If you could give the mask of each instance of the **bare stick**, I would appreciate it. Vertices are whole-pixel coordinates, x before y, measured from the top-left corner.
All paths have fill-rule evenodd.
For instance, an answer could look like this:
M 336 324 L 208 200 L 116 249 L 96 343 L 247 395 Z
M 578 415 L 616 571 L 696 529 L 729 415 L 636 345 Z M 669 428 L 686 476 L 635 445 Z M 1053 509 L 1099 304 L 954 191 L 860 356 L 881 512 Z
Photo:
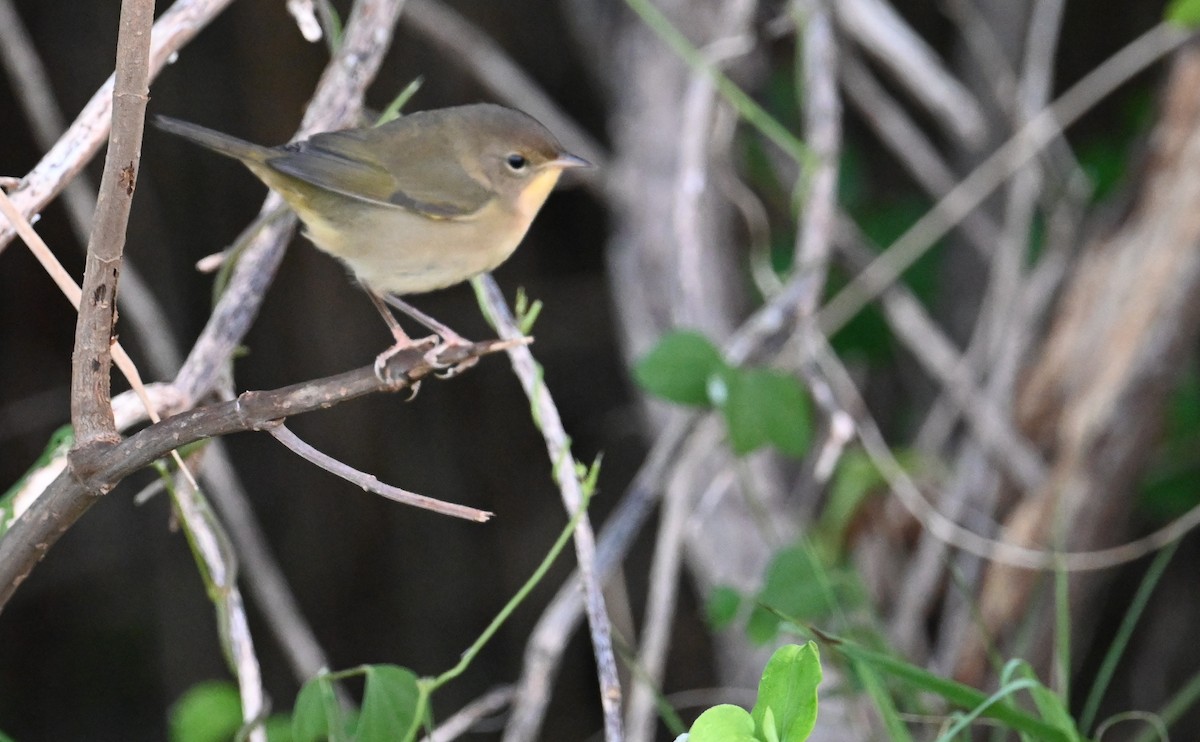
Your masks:
M 77 451 L 83 452 L 96 443 L 109 444 L 119 440 L 112 414 L 110 387 L 111 345 L 115 323 L 115 301 L 126 232 L 137 176 L 148 91 L 150 34 L 153 18 L 153 0 L 123 0 L 121 7 L 113 101 L 113 123 L 88 252 L 82 289 L 83 301 L 78 314 L 72 369 L 72 423 L 75 431 Z
M 476 522 L 487 522 L 494 513 L 431 498 L 380 482 L 376 477 L 357 470 L 321 452 L 299 438 L 282 423 L 266 426 L 266 431 L 287 448 L 306 460 L 366 490 L 397 502 L 441 514 Z
M 620 742 L 623 738 L 620 710 L 621 692 L 611 638 L 611 631 L 600 581 L 595 571 L 595 550 L 594 537 L 589 518 L 584 513 L 574 534 L 575 549 L 597 667 L 606 742 Z M 576 463 L 554 401 L 542 380 L 542 374 L 528 347 L 523 344 L 507 349 L 512 367 L 528 397 L 545 440 L 555 476 L 567 513 L 578 513 L 583 501 L 582 485 L 575 471 Z M 516 340 L 524 337 L 514 320 L 498 286 L 488 274 L 472 280 L 478 296 L 487 308 L 490 320 L 502 339 Z

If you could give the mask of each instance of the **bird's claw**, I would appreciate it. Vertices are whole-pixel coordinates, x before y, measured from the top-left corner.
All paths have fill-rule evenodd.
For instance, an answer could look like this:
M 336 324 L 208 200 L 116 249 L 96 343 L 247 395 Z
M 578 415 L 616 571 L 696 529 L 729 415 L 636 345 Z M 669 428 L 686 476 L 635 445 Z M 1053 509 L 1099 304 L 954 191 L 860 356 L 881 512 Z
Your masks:
M 427 366 L 433 369 L 437 378 L 448 379 L 457 376 L 477 364 L 480 356 L 522 345 L 529 345 L 533 337 L 522 337 L 474 342 L 458 337 L 447 340 L 432 335 L 409 343 L 399 343 L 386 350 L 377 357 L 375 363 L 376 376 L 388 385 L 410 384 L 413 390 L 409 400 L 415 396 L 420 384 L 420 379 L 413 380 L 406 372 L 396 375 L 390 371 L 395 366 L 410 368 L 416 364 L 418 357 Z

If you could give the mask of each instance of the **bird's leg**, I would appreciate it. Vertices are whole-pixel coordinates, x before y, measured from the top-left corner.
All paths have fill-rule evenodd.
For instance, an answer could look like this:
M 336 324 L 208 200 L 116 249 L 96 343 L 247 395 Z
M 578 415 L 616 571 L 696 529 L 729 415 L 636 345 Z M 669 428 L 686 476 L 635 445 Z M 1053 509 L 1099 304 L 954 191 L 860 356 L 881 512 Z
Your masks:
M 386 382 L 391 380 L 388 375 L 386 369 L 389 360 L 402 351 L 421 346 L 428 346 L 432 349 L 431 338 L 426 338 L 416 342 L 404 331 L 379 294 L 368 287 L 363 286 L 364 290 L 386 323 L 395 341 L 393 345 L 378 355 L 375 361 L 375 370 L 377 377 Z M 413 384 L 410 399 L 416 396 L 420 385 L 419 380 Z
M 401 311 L 442 338 L 448 345 L 471 345 L 472 343 L 441 322 L 426 314 L 393 294 L 384 294 L 381 299 L 392 307 Z
M 474 344 L 444 324 L 414 307 L 393 294 L 384 294 L 375 298 L 401 311 L 416 321 L 440 336 L 442 340 L 442 346 L 431 351 L 432 356 L 431 361 L 436 361 L 444 348 L 465 347 L 470 347 Z M 439 375 L 443 378 L 449 378 L 455 376 L 473 366 L 478 362 L 478 357 L 473 357 L 453 365 Z M 387 311 L 385 306 L 381 311 Z

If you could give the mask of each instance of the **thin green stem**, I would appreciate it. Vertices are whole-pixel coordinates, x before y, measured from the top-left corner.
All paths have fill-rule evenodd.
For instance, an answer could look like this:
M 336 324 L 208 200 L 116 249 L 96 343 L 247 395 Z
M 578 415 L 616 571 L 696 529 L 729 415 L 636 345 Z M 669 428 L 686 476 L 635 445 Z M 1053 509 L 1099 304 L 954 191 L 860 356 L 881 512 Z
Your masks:
M 435 678 L 427 679 L 422 683 L 431 693 L 462 674 L 487 643 L 516 609 L 542 580 L 570 540 L 576 528 L 586 513 L 593 491 L 586 487 L 583 492 L 583 502 L 562 531 L 547 554 L 533 573 L 517 592 L 506 604 L 476 640 L 463 654 L 459 662 L 453 667 Z
M 1164 548 L 1157 554 L 1145 574 L 1111 642 L 1090 689 L 1080 717 L 1080 730 L 1087 730 L 1091 728 L 1096 719 L 1099 708 L 1119 662 L 1128 646 L 1135 628 L 1154 590 L 1179 546 L 1180 541 L 1175 541 Z

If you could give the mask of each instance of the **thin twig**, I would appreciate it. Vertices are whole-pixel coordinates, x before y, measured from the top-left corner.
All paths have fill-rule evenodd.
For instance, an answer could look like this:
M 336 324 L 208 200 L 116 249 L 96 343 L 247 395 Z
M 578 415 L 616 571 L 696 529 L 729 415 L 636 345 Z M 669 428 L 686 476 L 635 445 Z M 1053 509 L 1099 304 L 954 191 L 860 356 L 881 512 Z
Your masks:
M 517 686 L 505 735 L 506 740 L 521 741 L 536 738 L 549 701 L 558 666 L 583 610 L 578 573 L 574 571 L 563 583 L 540 617 L 527 642 L 522 664 L 522 674 Z M 595 573 L 603 585 L 624 560 L 642 526 L 649 518 L 664 488 L 664 482 L 677 460 L 679 450 L 688 438 L 699 415 L 676 412 L 668 421 L 632 482 L 607 520 L 601 533 L 596 550 Z
M 574 533 L 575 550 L 597 668 L 606 742 L 620 742 L 623 738 L 622 724 L 620 715 L 621 691 L 611 637 L 611 631 L 600 581 L 595 569 L 595 542 L 589 518 L 584 513 Z M 541 371 L 527 345 L 521 344 L 508 349 L 509 359 L 533 408 L 533 413 L 546 442 L 556 481 L 568 514 L 577 513 L 583 501 L 582 485 L 576 471 L 576 464 L 556 406 L 543 381 Z M 477 294 L 488 310 L 489 318 L 502 339 L 515 340 L 523 337 L 498 286 L 489 275 L 472 280 Z
M 237 583 L 238 561 L 226 533 L 186 468 L 181 468 L 176 486 L 172 488 L 172 500 L 210 598 L 216 608 L 217 620 L 222 646 L 227 651 L 227 660 L 238 684 L 244 724 L 253 724 L 247 737 L 252 742 L 267 742 L 265 729 L 261 724 L 266 711 L 260 666 L 256 656 L 244 604 Z
M 298 437 L 282 423 L 266 426 L 267 432 L 294 453 L 321 468 L 366 490 L 399 503 L 427 510 L 444 515 L 479 522 L 487 522 L 494 513 L 431 498 L 380 482 L 376 477 L 357 470 L 319 451 Z

